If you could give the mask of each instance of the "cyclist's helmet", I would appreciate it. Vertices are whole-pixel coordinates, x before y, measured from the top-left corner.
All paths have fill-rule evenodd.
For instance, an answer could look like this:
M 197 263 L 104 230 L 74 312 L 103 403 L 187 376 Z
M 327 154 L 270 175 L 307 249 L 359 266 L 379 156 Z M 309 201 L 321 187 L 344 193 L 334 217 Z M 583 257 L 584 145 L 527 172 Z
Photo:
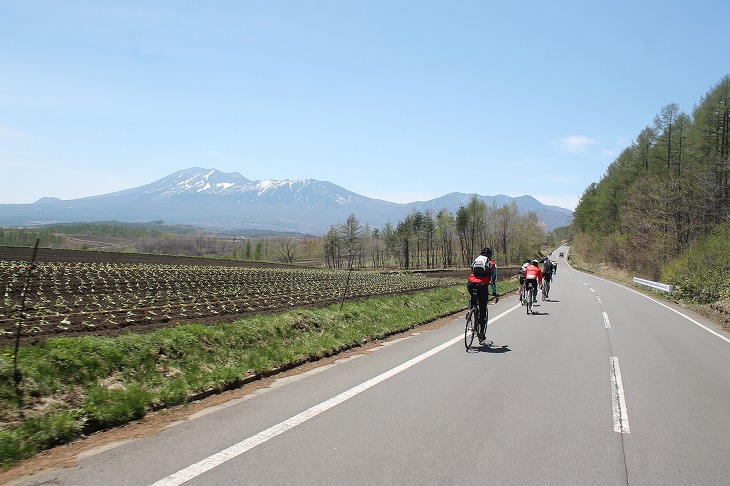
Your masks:
M 539 265 L 540 261 L 539 263 L 539 260 L 535 259 L 533 261 L 532 259 L 532 264 L 537 265 Z
M 493 254 L 492 250 L 490 248 L 486 247 L 481 250 L 480 254 L 487 257 L 491 259 Z

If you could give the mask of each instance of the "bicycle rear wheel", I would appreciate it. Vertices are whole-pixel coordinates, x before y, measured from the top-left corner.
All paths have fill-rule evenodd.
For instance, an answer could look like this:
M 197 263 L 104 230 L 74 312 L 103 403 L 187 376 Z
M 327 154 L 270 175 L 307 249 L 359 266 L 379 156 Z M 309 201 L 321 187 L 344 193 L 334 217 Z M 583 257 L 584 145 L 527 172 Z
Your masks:
M 529 315 L 532 311 L 533 298 L 533 294 L 532 289 L 527 290 L 526 303 L 526 313 Z
M 475 307 L 471 307 L 467 313 L 466 317 L 466 321 L 465 332 L 464 337 L 465 347 L 467 351 L 470 349 L 477 334 L 477 329 L 476 316 L 477 310 Z

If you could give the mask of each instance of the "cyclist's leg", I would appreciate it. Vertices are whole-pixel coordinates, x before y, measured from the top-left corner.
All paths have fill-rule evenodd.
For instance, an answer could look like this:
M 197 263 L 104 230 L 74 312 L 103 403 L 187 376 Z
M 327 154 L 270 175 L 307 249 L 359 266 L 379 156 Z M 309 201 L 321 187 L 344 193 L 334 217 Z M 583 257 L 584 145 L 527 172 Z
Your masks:
M 477 285 L 471 282 L 467 282 L 467 288 L 470 298 L 470 308 L 473 307 L 477 306 L 477 295 L 476 293 L 477 289 Z
M 524 298 L 525 282 L 524 277 L 520 277 L 520 281 L 519 294 L 521 304 L 525 303 L 524 302 Z
M 479 306 L 479 322 L 480 320 L 479 335 L 480 339 L 484 339 L 486 330 L 486 324 L 488 316 L 488 309 L 487 307 L 489 295 L 489 285 L 480 285 L 477 287 Z

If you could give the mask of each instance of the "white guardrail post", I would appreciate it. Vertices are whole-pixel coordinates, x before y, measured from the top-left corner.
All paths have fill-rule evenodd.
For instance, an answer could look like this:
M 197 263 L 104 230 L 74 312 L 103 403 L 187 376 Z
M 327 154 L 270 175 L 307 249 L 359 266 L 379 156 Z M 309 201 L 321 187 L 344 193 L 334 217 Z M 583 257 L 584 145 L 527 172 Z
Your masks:
M 673 285 L 669 285 L 661 283 L 648 280 L 642 279 L 635 277 L 633 277 L 633 282 L 642 285 L 661 291 L 666 292 L 671 295 L 673 291 Z

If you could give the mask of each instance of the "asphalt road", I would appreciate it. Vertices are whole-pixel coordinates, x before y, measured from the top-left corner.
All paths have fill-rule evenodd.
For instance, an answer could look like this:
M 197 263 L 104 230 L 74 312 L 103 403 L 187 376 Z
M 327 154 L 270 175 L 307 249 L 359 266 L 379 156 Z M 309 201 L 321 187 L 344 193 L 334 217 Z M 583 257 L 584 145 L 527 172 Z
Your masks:
M 463 315 L 444 327 L 411 335 L 366 353 L 278 382 L 269 388 L 201 414 L 152 437 L 132 441 L 81 459 L 76 468 L 49 472 L 18 484 L 87 485 L 385 485 L 464 484 L 645 485 L 730 484 L 730 354 L 730 336 L 700 316 L 614 283 L 570 269 L 561 257 L 548 302 L 539 301 L 534 315 L 527 315 L 514 295 L 490 307 L 490 324 L 487 333 L 494 345 L 466 352 L 463 343 Z

